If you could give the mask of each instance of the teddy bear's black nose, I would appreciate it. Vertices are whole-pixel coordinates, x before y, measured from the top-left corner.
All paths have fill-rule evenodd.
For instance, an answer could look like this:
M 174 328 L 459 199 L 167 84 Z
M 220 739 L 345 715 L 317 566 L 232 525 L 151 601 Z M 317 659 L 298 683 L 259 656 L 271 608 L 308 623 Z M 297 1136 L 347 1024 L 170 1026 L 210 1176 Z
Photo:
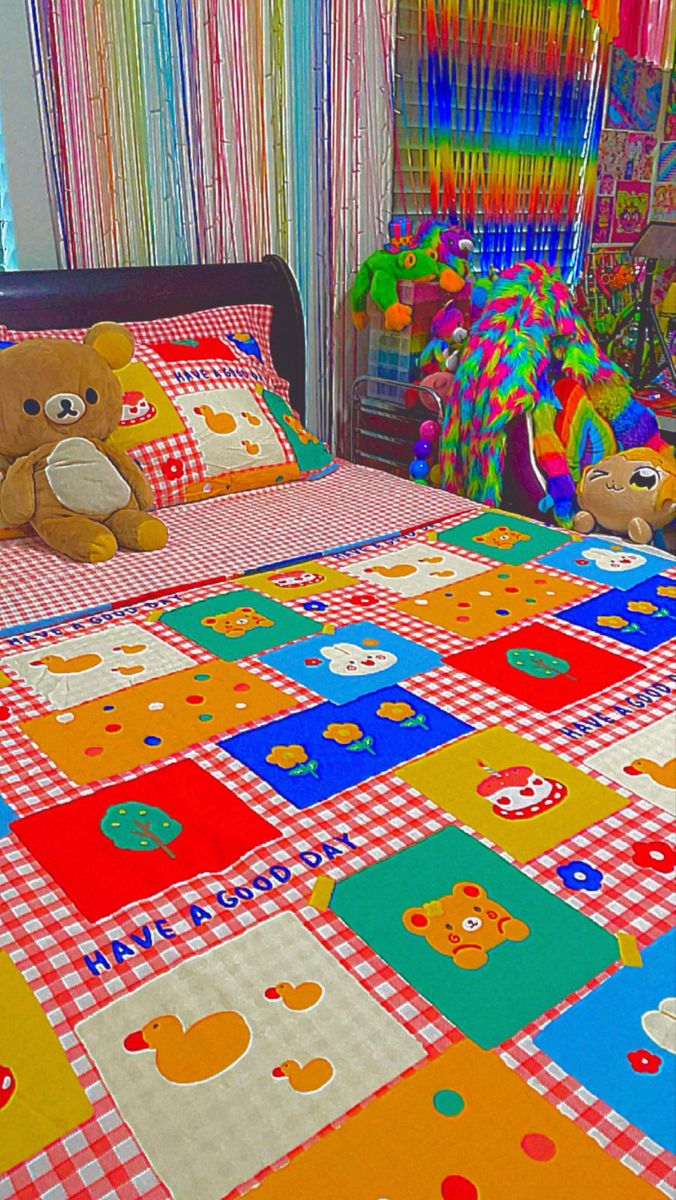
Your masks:
M 74 393 L 63 393 L 54 394 L 45 404 L 45 414 L 49 420 L 58 425 L 74 423 L 83 416 L 86 406 L 81 397 Z

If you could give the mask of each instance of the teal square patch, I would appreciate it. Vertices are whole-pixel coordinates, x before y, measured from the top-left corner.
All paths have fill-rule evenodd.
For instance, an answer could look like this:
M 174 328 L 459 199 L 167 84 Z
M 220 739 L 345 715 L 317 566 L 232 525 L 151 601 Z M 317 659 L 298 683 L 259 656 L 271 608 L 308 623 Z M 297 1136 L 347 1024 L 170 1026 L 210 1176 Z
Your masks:
M 161 621 L 188 639 L 225 661 L 235 661 L 321 632 L 322 627 L 319 623 L 272 599 L 252 590 L 243 589 L 208 598 L 163 614 Z
M 519 565 L 566 544 L 570 540 L 568 533 L 500 511 L 491 511 L 438 533 L 438 541 L 463 548 L 485 556 L 496 561 Z
M 470 835 L 452 826 L 340 881 L 332 892 L 331 909 L 377 954 L 467 1036 L 486 1050 L 501 1044 L 615 962 L 619 958 L 618 941 L 602 927 L 548 891 Z

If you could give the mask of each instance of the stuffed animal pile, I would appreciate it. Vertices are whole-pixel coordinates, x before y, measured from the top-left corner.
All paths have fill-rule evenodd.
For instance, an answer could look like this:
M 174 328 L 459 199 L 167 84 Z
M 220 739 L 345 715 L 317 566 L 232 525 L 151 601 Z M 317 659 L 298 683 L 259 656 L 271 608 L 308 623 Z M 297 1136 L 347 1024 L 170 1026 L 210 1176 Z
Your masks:
M 660 435 L 654 414 L 631 396 L 627 375 L 603 353 L 572 301 L 569 290 L 556 272 L 536 262 L 524 262 L 502 272 L 491 288 L 481 316 L 472 326 L 447 401 L 441 444 L 442 483 L 446 488 L 490 505 L 499 505 L 501 499 L 506 429 L 515 415 L 531 412 L 534 426 L 534 451 L 548 487 L 544 505 L 562 527 L 572 527 L 576 508 L 576 484 L 580 474 L 567 454 L 557 422 L 562 408 L 554 387 L 556 380 L 571 381 L 582 389 L 590 409 L 608 431 L 611 446 L 618 451 L 641 449 L 660 455 L 664 464 L 674 459 Z M 633 529 L 638 537 L 646 534 L 645 524 L 639 527 L 620 515 L 612 519 L 603 505 L 603 515 L 593 521 L 612 532 Z M 660 528 L 654 519 L 650 528 Z

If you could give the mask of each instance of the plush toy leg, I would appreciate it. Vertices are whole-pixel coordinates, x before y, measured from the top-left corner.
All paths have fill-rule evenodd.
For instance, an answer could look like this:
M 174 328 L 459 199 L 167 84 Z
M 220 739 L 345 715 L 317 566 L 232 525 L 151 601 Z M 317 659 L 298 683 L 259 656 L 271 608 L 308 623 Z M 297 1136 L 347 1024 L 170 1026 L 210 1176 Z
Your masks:
M 653 531 L 650 525 L 642 517 L 634 517 L 629 521 L 628 528 L 628 535 L 630 540 L 635 544 L 646 545 L 652 541 Z
M 132 550 L 145 551 L 151 551 L 163 549 L 167 543 L 168 533 L 165 525 L 158 519 L 150 514 L 133 509 L 125 509 L 119 511 L 107 520 L 106 524 L 115 536 L 120 547 Z
M 113 557 L 117 549 L 117 542 L 113 533 L 102 524 L 81 516 L 64 515 L 46 518 L 33 526 L 36 532 L 44 542 L 54 550 L 75 561 L 94 563 L 103 562 Z
M 592 514 L 582 509 L 574 515 L 573 522 L 573 529 L 579 533 L 590 533 L 595 529 L 596 525 L 595 519 Z

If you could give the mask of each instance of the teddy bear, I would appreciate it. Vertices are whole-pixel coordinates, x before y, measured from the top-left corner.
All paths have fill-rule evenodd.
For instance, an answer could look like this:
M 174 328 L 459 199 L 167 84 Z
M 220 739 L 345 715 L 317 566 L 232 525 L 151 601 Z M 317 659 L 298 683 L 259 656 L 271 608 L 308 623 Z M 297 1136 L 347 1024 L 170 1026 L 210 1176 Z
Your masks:
M 90 328 L 82 343 L 64 339 L 30 338 L 0 352 L 0 457 L 9 462 L 0 490 L 0 517 L 10 528 L 30 524 L 45 544 L 74 561 L 97 563 L 110 559 L 119 547 L 143 551 L 163 549 L 168 537 L 165 525 L 148 511 L 154 504 L 153 490 L 134 461 L 109 441 L 122 415 L 122 387 L 114 372 L 131 362 L 135 344 L 129 331 L 123 326 L 105 321 Z
M 215 633 L 224 635 L 229 638 L 240 638 L 250 631 L 260 627 L 272 627 L 274 622 L 249 606 L 240 606 L 227 613 L 212 615 L 202 618 L 201 624 L 206 627 L 210 627 Z
M 479 969 L 489 961 L 489 952 L 505 942 L 521 942 L 529 936 L 530 928 L 525 922 L 512 916 L 507 909 L 490 898 L 482 886 L 470 881 L 457 882 L 450 893 L 422 905 L 406 909 L 402 916 L 404 926 L 408 932 L 424 938 L 433 950 L 452 959 L 457 966 L 469 970 Z
M 676 516 L 676 460 L 672 450 L 666 446 L 659 451 L 644 447 L 638 447 L 613 454 L 585 468 L 577 487 L 577 497 L 580 510 L 574 517 L 573 526 L 578 533 L 589 533 L 598 528 L 626 536 L 634 543 L 645 545 L 652 541 L 655 532 L 668 526 Z

